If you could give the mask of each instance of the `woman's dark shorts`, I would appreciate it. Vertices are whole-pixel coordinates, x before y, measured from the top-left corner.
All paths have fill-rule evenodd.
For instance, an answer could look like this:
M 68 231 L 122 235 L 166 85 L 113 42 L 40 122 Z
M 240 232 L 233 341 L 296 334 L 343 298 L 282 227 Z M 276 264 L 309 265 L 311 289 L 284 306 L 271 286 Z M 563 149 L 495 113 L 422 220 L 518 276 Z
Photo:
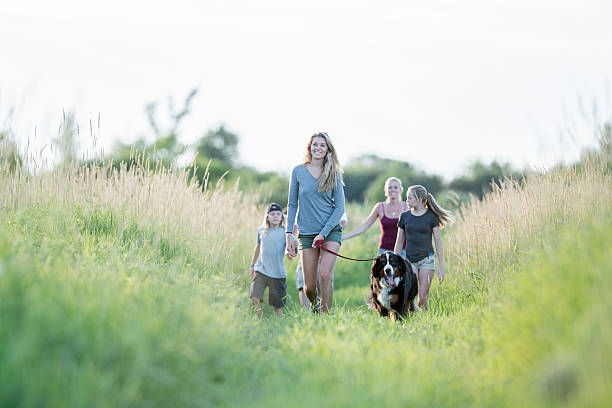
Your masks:
M 281 309 L 285 304 L 285 300 L 287 293 L 287 289 L 286 278 L 273 278 L 256 271 L 251 286 L 250 297 L 263 301 L 264 291 L 267 286 L 269 289 L 269 296 L 268 301 L 270 305 Z
M 319 234 L 298 234 L 299 247 L 300 251 L 305 248 L 307 249 L 312 248 L 313 240 Z M 335 226 L 325 238 L 325 242 L 334 242 L 341 243 L 342 239 L 342 226 L 339 224 Z

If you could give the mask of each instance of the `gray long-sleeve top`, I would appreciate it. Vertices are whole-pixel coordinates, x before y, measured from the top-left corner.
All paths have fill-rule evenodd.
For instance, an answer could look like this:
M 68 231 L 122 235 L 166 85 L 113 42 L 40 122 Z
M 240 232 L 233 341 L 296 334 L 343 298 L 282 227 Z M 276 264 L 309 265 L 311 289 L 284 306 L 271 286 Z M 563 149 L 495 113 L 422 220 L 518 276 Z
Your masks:
M 319 180 L 312 177 L 305 164 L 297 165 L 292 171 L 288 199 L 287 233 L 292 231 L 297 212 L 298 215 L 297 224 L 301 234 L 322 234 L 325 238 L 334 227 L 338 225 L 345 210 L 345 197 L 340 172 L 338 172 L 336 186 L 332 191 L 318 192 Z

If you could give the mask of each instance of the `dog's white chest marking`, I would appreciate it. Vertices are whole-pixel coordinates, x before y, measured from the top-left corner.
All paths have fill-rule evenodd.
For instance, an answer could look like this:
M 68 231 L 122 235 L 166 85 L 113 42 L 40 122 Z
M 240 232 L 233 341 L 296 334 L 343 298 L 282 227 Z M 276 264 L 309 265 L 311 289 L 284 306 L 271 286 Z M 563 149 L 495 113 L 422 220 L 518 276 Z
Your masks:
M 380 281 L 382 289 L 377 298 L 380 303 L 384 307 L 388 310 L 391 310 L 391 301 L 390 292 L 393 287 L 389 284 L 387 280 L 387 276 L 392 276 L 394 271 L 390 263 L 389 258 L 389 253 L 385 253 L 387 262 L 383 269 L 384 275 L 385 275 Z M 394 276 L 393 281 L 396 287 L 399 284 L 400 278 Z
M 392 288 L 389 286 L 383 286 L 383 287 L 377 298 L 381 305 L 388 310 L 391 310 L 391 307 L 390 302 L 391 300 L 389 291 L 390 292 Z

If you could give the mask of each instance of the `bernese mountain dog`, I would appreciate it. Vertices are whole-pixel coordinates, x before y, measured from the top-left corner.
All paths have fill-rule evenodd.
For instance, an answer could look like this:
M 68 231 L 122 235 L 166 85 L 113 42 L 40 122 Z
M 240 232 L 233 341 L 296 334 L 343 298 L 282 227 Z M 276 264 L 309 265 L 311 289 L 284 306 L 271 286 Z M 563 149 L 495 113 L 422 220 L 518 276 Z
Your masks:
M 418 293 L 418 279 L 411 266 L 404 258 L 397 254 L 390 251 L 388 251 L 376 257 L 372 265 L 370 278 L 371 282 L 370 289 L 366 302 L 370 308 L 376 310 L 381 317 L 385 317 L 390 316 L 393 321 L 406 317 L 407 310 L 413 313 L 416 309 L 414 301 Z

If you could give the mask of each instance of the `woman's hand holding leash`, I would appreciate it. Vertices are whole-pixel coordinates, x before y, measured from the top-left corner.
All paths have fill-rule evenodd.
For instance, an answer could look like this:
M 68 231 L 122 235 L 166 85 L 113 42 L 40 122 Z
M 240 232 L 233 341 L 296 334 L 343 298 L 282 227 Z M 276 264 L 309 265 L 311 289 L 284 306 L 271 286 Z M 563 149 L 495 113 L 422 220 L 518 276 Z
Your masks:
M 312 248 L 314 248 L 321 247 L 316 245 L 317 241 L 324 241 L 325 237 L 321 234 L 319 234 L 313 239 Z

